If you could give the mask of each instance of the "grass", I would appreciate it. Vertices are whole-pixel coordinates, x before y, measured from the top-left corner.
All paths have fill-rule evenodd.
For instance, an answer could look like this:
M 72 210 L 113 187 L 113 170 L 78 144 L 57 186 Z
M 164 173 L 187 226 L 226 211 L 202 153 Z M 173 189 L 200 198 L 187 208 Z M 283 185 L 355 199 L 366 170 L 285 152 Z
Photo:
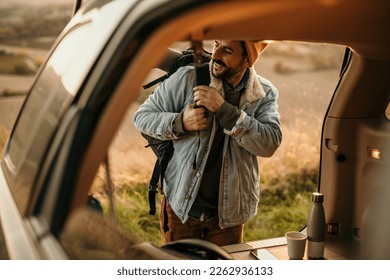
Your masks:
M 247 241 L 271 238 L 272 237 L 283 236 L 285 232 L 292 230 L 299 230 L 306 225 L 306 220 L 311 201 L 311 193 L 317 189 L 318 179 L 318 174 L 317 170 L 309 170 L 300 174 L 290 174 L 281 180 L 277 178 L 270 179 L 274 184 L 266 187 L 261 193 L 260 201 L 257 215 L 245 225 L 245 235 L 244 240 Z
M 288 174 L 283 177 L 273 177 L 269 178 L 268 175 L 263 176 L 261 196 L 257 215 L 245 225 L 244 237 L 244 241 L 250 241 L 282 236 L 289 230 L 298 230 L 306 225 L 307 212 L 310 207 L 311 193 L 317 189 L 318 177 L 318 169 L 312 169 L 299 173 L 294 173 Z M 118 186 L 116 186 L 115 192 L 115 217 L 117 222 L 130 232 L 143 240 L 151 242 L 157 245 L 161 245 L 161 239 L 159 221 L 159 210 L 161 195 L 157 195 L 157 212 L 155 216 L 149 215 L 148 194 L 148 180 L 135 180 Z M 101 199 L 105 210 L 105 215 L 109 216 L 109 205 L 107 199 Z M 100 193 L 104 192 L 102 189 L 104 184 L 100 185 Z M 99 189 L 95 185 L 95 190 Z
M 154 216 L 149 215 L 148 194 L 148 182 L 141 182 L 134 185 L 127 184 L 123 185 L 119 188 L 119 196 L 127 202 L 125 203 L 118 204 L 116 211 L 116 217 L 118 222 L 124 225 L 125 228 L 133 232 L 143 240 L 150 241 L 154 243 L 160 243 L 160 231 L 158 213 Z M 159 206 L 159 199 L 157 198 L 156 204 Z

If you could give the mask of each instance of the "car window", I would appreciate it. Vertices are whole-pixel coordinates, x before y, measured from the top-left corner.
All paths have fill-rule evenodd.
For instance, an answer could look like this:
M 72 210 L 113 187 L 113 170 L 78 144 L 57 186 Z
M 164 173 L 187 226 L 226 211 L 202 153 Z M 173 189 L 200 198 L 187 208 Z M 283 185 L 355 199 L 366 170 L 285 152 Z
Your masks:
M 344 47 L 334 45 L 275 42 L 266 50 L 255 66 L 258 73 L 271 81 L 279 89 L 279 109 L 283 127 L 284 137 L 281 147 L 271 158 L 259 158 L 261 187 L 260 203 L 257 216 L 246 224 L 244 241 L 250 241 L 283 236 L 286 231 L 302 229 L 306 224 L 307 212 L 310 206 L 311 193 L 317 190 L 318 184 L 320 153 L 320 144 L 322 124 L 327 108 L 338 82 Z M 148 188 L 156 158 L 151 148 L 145 148 L 147 142 L 134 127 L 132 118 L 139 105 L 152 93 L 153 88 L 141 91 L 137 104 L 132 104 L 109 150 L 109 165 L 112 181 L 113 191 L 107 191 L 107 176 L 102 165 L 91 187 L 91 195 L 101 202 L 106 219 L 113 219 L 125 229 L 142 240 L 161 245 L 159 210 L 161 195 L 157 195 L 157 214 L 153 216 L 149 215 Z M 161 76 L 164 72 L 154 69 L 146 79 L 145 84 Z M 171 46 L 181 52 L 189 47 L 189 43 L 177 43 Z M 211 51 L 212 42 L 205 42 L 206 50 Z
M 80 86 L 85 82 L 87 75 L 92 68 L 97 58 L 124 12 L 120 12 L 117 17 L 107 17 L 107 14 L 112 14 L 116 4 L 109 3 L 103 7 L 96 6 L 88 10 L 83 19 L 79 23 L 68 30 L 59 43 L 52 55 L 48 60 L 31 90 L 22 109 L 9 142 L 5 156 L 5 162 L 8 170 L 12 175 L 7 178 L 10 182 L 11 187 L 19 207 L 24 207 L 28 199 L 31 188 L 48 145 L 51 140 L 64 113 L 70 106 L 75 99 Z
M 140 243 L 139 239 L 131 235 L 127 232 L 123 230 L 113 221 L 109 219 L 105 219 L 100 213 L 90 208 L 83 208 L 73 213 L 69 218 L 67 223 L 60 236 L 60 241 L 69 258 L 72 259 L 90 259 L 136 259 L 137 257 L 134 253 L 133 245 Z

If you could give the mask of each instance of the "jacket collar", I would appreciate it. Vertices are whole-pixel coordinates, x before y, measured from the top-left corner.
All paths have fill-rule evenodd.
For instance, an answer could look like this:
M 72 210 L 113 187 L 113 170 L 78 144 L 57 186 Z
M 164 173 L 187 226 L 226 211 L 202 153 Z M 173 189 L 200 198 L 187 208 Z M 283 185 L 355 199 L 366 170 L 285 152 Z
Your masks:
M 247 87 L 242 95 L 240 104 L 241 103 L 242 104 L 243 99 L 252 102 L 256 101 L 266 96 L 262 86 L 254 67 L 250 67 L 249 70 L 249 77 L 247 85 Z M 211 73 L 211 61 L 210 63 L 210 87 L 214 88 L 215 89 L 219 92 L 220 92 L 223 97 L 225 97 L 222 80 L 215 78 Z

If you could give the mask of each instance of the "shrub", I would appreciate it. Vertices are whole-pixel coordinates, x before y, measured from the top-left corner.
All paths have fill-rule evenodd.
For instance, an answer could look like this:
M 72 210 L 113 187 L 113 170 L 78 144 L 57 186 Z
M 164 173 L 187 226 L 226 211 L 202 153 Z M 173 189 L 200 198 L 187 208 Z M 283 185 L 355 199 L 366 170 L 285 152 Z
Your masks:
M 262 190 L 257 215 L 245 225 L 245 232 L 244 241 L 264 239 L 283 236 L 285 232 L 292 230 L 298 230 L 302 228 L 306 225 L 306 219 L 311 203 L 311 196 L 312 192 L 317 190 L 318 182 L 318 170 L 307 170 L 300 174 L 296 173 L 290 174 L 282 178 L 277 178 L 267 179 L 274 184 L 267 186 Z

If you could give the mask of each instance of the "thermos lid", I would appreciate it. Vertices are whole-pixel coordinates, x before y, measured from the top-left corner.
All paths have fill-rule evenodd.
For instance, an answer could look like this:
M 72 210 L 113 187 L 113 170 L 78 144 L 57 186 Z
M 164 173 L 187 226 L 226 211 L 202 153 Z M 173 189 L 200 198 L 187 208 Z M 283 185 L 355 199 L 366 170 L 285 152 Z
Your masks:
M 322 193 L 316 192 L 315 191 L 312 195 L 312 202 L 318 203 L 322 203 L 324 198 Z

